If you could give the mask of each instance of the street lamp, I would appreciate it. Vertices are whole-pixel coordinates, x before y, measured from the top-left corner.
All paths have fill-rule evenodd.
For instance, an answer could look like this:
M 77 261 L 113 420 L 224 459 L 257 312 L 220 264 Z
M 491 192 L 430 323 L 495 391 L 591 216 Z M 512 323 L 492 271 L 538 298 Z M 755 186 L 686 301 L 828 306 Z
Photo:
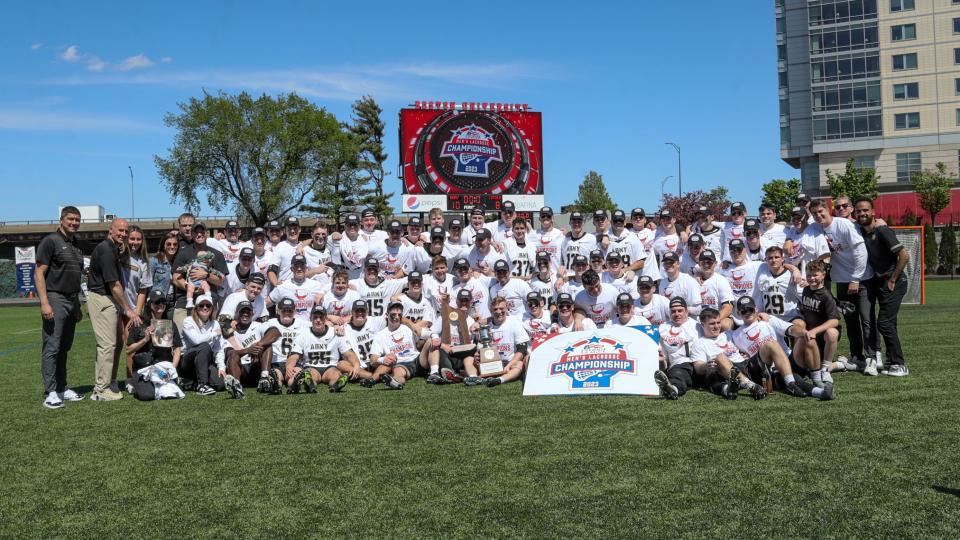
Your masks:
M 661 183 L 661 206 L 664 199 L 664 188 L 665 184 L 669 179 L 673 177 L 674 176 L 670 175 L 664 178 Z
M 134 178 L 132 168 L 133 167 L 128 165 L 131 181 L 131 220 L 135 219 L 135 210 L 134 189 Z
M 671 142 L 664 143 L 673 147 L 677 151 L 678 157 L 678 196 L 682 195 L 682 183 L 681 160 L 681 151 L 680 147 L 676 144 Z

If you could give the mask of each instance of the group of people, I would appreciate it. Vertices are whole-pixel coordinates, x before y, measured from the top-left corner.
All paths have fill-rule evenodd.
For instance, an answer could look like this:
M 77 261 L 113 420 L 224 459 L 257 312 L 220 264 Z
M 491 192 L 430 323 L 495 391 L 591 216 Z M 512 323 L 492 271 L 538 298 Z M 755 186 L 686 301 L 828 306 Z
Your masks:
M 84 397 L 66 386 L 66 360 L 80 311 L 81 278 L 87 279 L 87 308 L 98 344 L 92 400 L 113 402 L 128 393 L 144 400 L 222 393 L 242 399 L 250 389 L 272 394 L 343 390 L 350 383 L 401 390 L 412 377 L 423 376 L 431 384 L 499 385 L 523 378 L 533 340 L 547 335 L 614 325 L 659 327 L 661 368 L 653 375 L 664 398 L 677 399 L 691 388 L 702 388 L 732 400 L 743 389 L 758 400 L 776 388 L 796 397 L 836 398 L 831 372 L 857 370 L 869 375 L 907 376 L 896 328 L 897 311 L 906 289 L 907 254 L 892 231 L 874 217 L 872 200 L 838 201 L 833 215 L 823 202 L 800 195 L 787 223 L 779 223 L 774 208 L 762 204 L 758 220 L 748 219 L 743 203 L 734 203 L 725 222 L 702 206 L 692 224 L 679 224 L 668 209 L 648 217 L 643 209 L 570 213 L 569 230 L 554 228 L 552 208 L 542 207 L 534 224 L 519 216 L 511 202 L 503 202 L 497 221 L 487 222 L 484 210 L 473 209 L 466 221 L 433 210 L 424 220 L 389 221 L 383 231 L 373 210 L 347 214 L 338 227 L 319 221 L 305 235 L 296 216 L 253 229 L 245 241 L 235 220 L 214 235 L 190 213 L 184 213 L 151 258 L 146 252 L 143 231 L 121 219 L 112 221 L 106 239 L 94 248 L 87 269 L 75 237 L 81 220 L 77 208 L 64 207 L 58 228 L 38 246 L 36 279 L 43 321 L 42 369 L 45 407 L 56 408 Z M 837 355 L 842 318 L 850 339 L 850 357 Z M 480 352 L 491 348 L 501 363 L 481 370 Z M 880 363 L 879 335 L 886 348 L 885 366 Z M 125 378 L 118 382 L 119 365 L 124 364 Z

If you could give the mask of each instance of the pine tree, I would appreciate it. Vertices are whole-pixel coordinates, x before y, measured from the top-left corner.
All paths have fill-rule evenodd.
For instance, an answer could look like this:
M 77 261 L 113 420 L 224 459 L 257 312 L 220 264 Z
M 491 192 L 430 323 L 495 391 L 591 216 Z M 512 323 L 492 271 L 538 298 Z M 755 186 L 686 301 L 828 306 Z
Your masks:
M 941 231 L 941 237 L 939 249 L 939 273 L 948 274 L 953 274 L 958 263 L 958 248 L 954 225 L 951 223 Z
M 938 262 L 938 255 L 937 244 L 934 229 L 932 225 L 927 222 L 924 226 L 924 257 L 925 273 L 936 273 Z
M 372 191 L 360 168 L 359 143 L 349 130 L 343 129 L 337 138 L 336 144 L 326 156 L 317 174 L 323 180 L 314 193 L 310 204 L 301 206 L 302 211 L 314 213 L 338 223 L 342 215 L 347 212 L 358 211 L 366 206 Z
M 348 128 L 359 143 L 359 159 L 358 163 L 361 174 L 361 181 L 369 186 L 369 193 L 364 199 L 363 203 L 373 209 L 382 224 L 393 215 L 393 209 L 388 202 L 394 193 L 384 193 L 384 180 L 389 175 L 384 166 L 388 156 L 384 148 L 383 141 L 385 124 L 381 119 L 382 109 L 371 96 L 365 96 L 353 103 L 352 108 L 353 116 L 352 123 Z
M 616 208 L 616 207 L 607 191 L 601 175 L 595 171 L 590 170 L 585 176 L 579 188 L 577 200 L 573 204 L 580 211 L 586 213 L 591 213 L 599 209 L 610 212 Z

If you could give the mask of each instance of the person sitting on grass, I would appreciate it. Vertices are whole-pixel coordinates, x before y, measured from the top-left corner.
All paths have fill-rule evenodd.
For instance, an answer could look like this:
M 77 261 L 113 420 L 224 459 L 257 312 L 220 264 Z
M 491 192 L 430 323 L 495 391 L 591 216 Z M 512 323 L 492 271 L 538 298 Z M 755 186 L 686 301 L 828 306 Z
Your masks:
M 364 300 L 356 299 L 352 306 L 351 317 L 347 324 L 343 325 L 345 335 L 350 342 L 358 361 L 358 369 L 354 371 L 350 378 L 351 382 L 358 382 L 364 386 L 369 386 L 373 379 L 370 364 L 370 355 L 374 348 L 375 335 L 387 325 L 384 317 L 367 317 L 368 307 Z
M 286 363 L 292 346 L 299 335 L 305 332 L 310 328 L 310 324 L 295 317 L 295 302 L 289 298 L 283 298 L 277 305 L 277 317 L 269 320 L 262 327 L 261 343 L 271 348 L 269 368 L 262 366 L 257 388 L 258 393 L 281 394 L 282 386 L 285 381 Z
M 327 384 L 330 392 L 340 392 L 346 385 L 350 376 L 359 370 L 359 364 L 356 357 L 350 347 L 350 341 L 337 333 L 334 328 L 326 324 L 326 312 L 322 306 L 316 305 L 311 308 L 309 329 L 300 333 L 294 341 L 286 361 L 285 372 L 289 394 L 299 393 L 302 387 L 308 393 L 316 393 L 318 383 Z
M 669 302 L 670 321 L 660 325 L 659 329 L 660 339 L 660 359 L 662 369 L 657 370 L 654 375 L 654 379 L 660 391 L 661 396 L 669 400 L 677 400 L 687 392 L 694 384 L 695 369 L 694 361 L 691 357 L 691 347 L 699 336 L 696 321 L 689 318 L 689 313 L 686 301 L 682 296 L 676 296 Z
M 506 299 L 498 296 L 491 301 L 491 312 L 490 331 L 493 345 L 498 353 L 503 364 L 503 374 L 499 376 L 486 378 L 483 382 L 489 387 L 493 387 L 519 379 L 523 374 L 530 339 L 523 327 L 522 323 L 516 318 L 508 316 L 508 308 Z M 476 379 L 479 366 L 476 360 L 473 374 L 469 368 L 467 373 Z
M 387 308 L 387 327 L 377 333 L 374 340 L 376 351 L 371 353 L 371 367 L 375 367 L 372 381 L 384 383 L 389 389 L 402 390 L 407 380 L 415 376 L 420 360 L 420 352 L 416 347 L 416 340 L 412 330 L 407 326 L 402 324 L 403 305 L 399 302 L 392 302 Z
M 429 371 L 427 382 L 433 384 L 462 382 L 466 364 L 472 365 L 476 347 L 473 343 L 471 333 L 476 331 L 479 326 L 471 315 L 473 300 L 470 290 L 462 289 L 456 295 L 456 307 L 446 308 L 434 322 L 431 339 L 426 341 L 421 352 L 421 366 L 425 358 Z M 446 307 L 450 301 L 446 292 L 439 292 L 438 301 Z
M 736 398 L 740 389 L 747 389 L 755 400 L 767 398 L 767 392 L 762 386 L 751 381 L 746 375 L 748 371 L 746 361 L 732 341 L 731 333 L 722 329 L 723 318 L 718 310 L 708 307 L 701 311 L 699 318 L 702 335 L 696 340 L 691 348 L 691 358 L 696 366 L 701 366 L 706 385 L 713 393 L 731 400 Z
M 233 333 L 230 340 L 221 338 L 221 353 L 224 357 L 227 375 L 224 379 L 225 389 L 236 399 L 244 399 L 243 387 L 255 387 L 260 373 L 268 369 L 272 356 L 271 347 L 262 343 L 263 324 L 254 320 L 253 316 L 255 309 L 254 304 L 246 299 L 237 303 L 232 322 Z
M 557 295 L 557 299 L 556 303 L 558 316 L 557 321 L 558 332 L 562 334 L 575 331 L 575 326 L 579 323 L 582 327 L 582 331 L 592 331 L 597 329 L 596 325 L 590 318 L 584 318 L 578 321 L 575 315 L 575 305 L 573 297 L 568 293 L 562 292 Z
M 221 327 L 217 321 L 212 297 L 206 293 L 197 298 L 193 313 L 185 319 L 183 324 L 184 348 L 179 365 L 176 366 L 181 375 L 181 381 L 186 391 L 192 387 L 191 379 L 196 382 L 196 393 L 202 396 L 213 395 L 218 390 L 224 390 L 225 366 L 215 363 L 220 347 Z
M 653 324 L 658 326 L 667 322 L 670 318 L 670 310 L 669 306 L 670 300 L 656 293 L 656 285 L 654 280 L 650 276 L 642 275 L 637 278 L 637 291 L 638 297 L 635 302 L 635 306 L 638 313 Z
M 840 312 L 834 297 L 825 286 L 826 264 L 818 259 L 807 263 L 805 271 L 807 286 L 802 290 L 798 304 L 803 323 L 804 336 L 796 340 L 794 347 L 794 358 L 800 366 L 809 370 L 815 385 L 820 386 L 827 382 L 833 383 L 831 371 L 846 371 L 846 364 L 832 362 L 837 352 L 840 333 Z
M 137 372 L 142 369 L 165 361 L 169 362 L 176 368 L 180 364 L 182 344 L 180 333 L 170 318 L 166 316 L 168 303 L 165 291 L 152 290 L 148 299 L 148 312 L 141 326 L 130 328 L 127 343 L 127 371 L 131 374 L 127 383 L 128 388 L 132 387 L 132 394 L 139 400 L 147 401 L 155 399 L 155 385 L 149 381 L 142 380 Z M 167 320 L 167 324 L 161 325 L 157 322 Z

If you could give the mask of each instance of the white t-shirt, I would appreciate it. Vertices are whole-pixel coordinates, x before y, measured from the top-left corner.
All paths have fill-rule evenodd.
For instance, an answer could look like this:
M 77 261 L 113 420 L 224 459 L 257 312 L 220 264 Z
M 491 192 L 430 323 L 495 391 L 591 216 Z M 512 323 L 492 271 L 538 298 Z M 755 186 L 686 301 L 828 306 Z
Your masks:
M 623 261 L 625 267 L 630 265 L 637 261 L 647 259 L 647 253 L 637 235 L 628 229 L 623 229 L 620 235 L 616 236 L 612 234 L 609 237 L 609 242 L 605 256 L 611 253 L 615 253 L 620 256 Z
M 484 227 L 491 232 L 492 239 L 494 242 L 505 243 L 506 240 L 513 237 L 512 225 L 507 225 L 502 219 L 493 222 L 485 223 Z
M 681 325 L 676 325 L 672 322 L 663 323 L 659 326 L 660 344 L 668 368 L 681 364 L 692 362 L 691 351 L 693 344 L 699 337 L 696 320 L 688 318 L 686 322 Z
M 765 230 L 762 223 L 760 225 L 760 238 L 765 241 L 768 246 L 772 246 L 775 245 L 782 248 L 786 238 L 784 225 L 777 223 L 772 224 L 770 228 Z
M 501 357 L 501 361 L 505 364 L 511 360 L 513 355 L 516 351 L 516 346 L 527 343 L 531 340 L 519 319 L 507 317 L 503 323 L 499 325 L 494 324 L 491 320 L 490 328 L 493 341 L 493 345 Z
M 234 331 L 233 336 L 240 345 L 241 349 L 247 348 L 262 337 L 262 332 L 260 329 L 261 323 L 254 321 L 244 330 L 240 330 L 239 325 Z M 240 357 L 240 362 L 242 366 L 259 360 L 248 353 Z M 220 346 L 221 351 L 234 348 L 227 339 L 221 337 Z
M 863 282 L 873 276 L 873 271 L 867 263 L 867 250 L 863 238 L 852 221 L 844 218 L 834 218 L 830 226 L 822 228 L 831 252 L 831 280 L 836 283 L 848 283 L 852 281 Z
M 259 340 L 269 329 L 274 328 L 280 332 L 280 338 L 273 342 L 272 347 L 272 363 L 277 364 L 285 363 L 294 345 L 296 339 L 302 332 L 309 332 L 311 325 L 300 319 L 294 318 L 293 323 L 288 326 L 283 325 L 277 318 L 274 318 L 259 326 L 260 333 Z
M 681 297 L 686 301 L 688 310 L 691 316 L 697 316 L 701 309 L 702 302 L 700 294 L 701 287 L 695 278 L 679 272 L 673 282 L 665 275 L 659 284 L 659 294 L 669 301 L 675 297 Z
M 449 322 L 450 334 L 450 345 L 455 346 L 464 344 L 459 331 L 459 324 L 457 323 Z M 441 317 L 437 317 L 434 321 L 432 328 L 431 327 L 432 332 L 442 337 L 443 321 Z M 466 324 L 467 332 L 469 333 L 470 329 L 476 322 L 473 318 L 468 315 L 466 318 Z M 468 333 L 467 337 L 467 341 L 470 341 L 470 336 Z
M 362 276 L 364 261 L 369 252 L 368 245 L 359 235 L 356 240 L 352 240 L 344 233 L 339 241 L 331 241 L 333 255 L 332 260 L 334 263 L 342 266 L 347 270 L 350 279 L 356 279 Z
M 502 254 L 496 252 L 491 245 L 486 254 L 481 253 L 475 245 L 459 255 L 465 257 L 469 262 L 471 269 L 479 272 L 484 273 L 488 270 L 492 272 L 495 263 L 499 260 L 506 260 Z
M 380 275 L 393 277 L 401 269 L 406 275 L 414 269 L 416 247 L 405 245 L 402 241 L 396 246 L 390 246 L 385 243 L 372 243 L 368 245 L 369 247 L 368 255 L 376 258 L 380 264 Z
M 800 270 L 802 276 L 806 277 L 806 264 L 811 261 L 819 259 L 823 256 L 830 254 L 830 249 L 822 230 L 818 224 L 808 225 L 802 232 L 792 227 L 785 230 L 786 239 L 792 241 L 790 252 L 785 254 L 785 262 L 792 264 Z
M 628 279 L 628 272 L 623 272 L 619 277 L 615 277 L 608 271 L 607 271 L 600 274 L 601 282 L 612 285 L 617 288 L 619 292 L 626 292 L 632 294 L 636 291 L 636 279 Z
M 405 325 L 401 325 L 395 330 L 391 330 L 388 326 L 382 329 L 375 335 L 374 342 L 378 348 L 378 352 L 381 357 L 391 353 L 397 356 L 397 363 L 417 362 L 419 357 L 419 352 L 416 348 L 416 340 L 411 329 Z
M 308 245 L 303 248 L 303 254 L 307 261 L 307 268 L 310 269 L 315 268 L 321 265 L 329 266 L 332 260 L 331 245 L 328 243 L 323 250 L 317 250 Z
M 586 289 L 579 292 L 575 297 L 575 307 L 584 311 L 587 317 L 593 320 L 598 327 L 602 327 L 610 319 L 616 316 L 616 299 L 620 291 L 615 287 L 611 285 L 601 283 L 601 289 L 600 293 L 597 297 L 591 296 Z
M 438 298 L 441 290 L 448 293 L 452 290 L 454 281 L 453 276 L 449 273 L 445 275 L 443 280 L 439 280 L 431 273 L 425 273 L 423 276 L 423 294 L 430 302 L 435 312 L 438 316 L 442 311 Z
M 635 307 L 633 314 L 629 320 L 625 323 L 621 322 L 619 315 L 614 317 L 611 321 L 611 326 L 648 326 L 652 324 L 649 320 L 638 313 Z
M 700 286 L 701 305 L 701 309 L 708 307 L 719 310 L 724 303 L 731 302 L 735 302 L 736 298 L 732 290 L 729 282 L 724 276 L 714 273 L 711 277 L 703 281 Z
M 698 222 L 694 227 L 694 232 L 696 232 L 702 236 L 704 240 L 704 249 L 710 249 L 715 253 L 717 257 L 721 257 L 722 253 L 722 239 L 724 223 L 722 222 L 713 222 L 714 228 L 710 233 L 706 233 L 701 230 Z
M 279 270 L 277 276 L 280 281 L 285 281 L 292 278 L 292 271 L 290 267 L 292 258 L 296 253 L 297 244 L 292 244 L 286 240 L 273 247 L 273 259 L 271 264 L 278 266 Z
M 732 221 L 724 222 L 721 238 L 721 253 L 720 262 L 732 260 L 729 253 L 729 242 L 734 239 L 742 239 L 746 244 L 743 228 L 743 223 L 737 224 Z
M 298 335 L 293 344 L 290 353 L 300 355 L 303 364 L 307 367 L 319 368 L 336 366 L 342 355 L 351 350 L 349 339 L 337 335 L 333 327 L 327 324 L 324 332 L 318 336 L 310 326 Z
M 525 311 L 522 316 L 521 321 L 524 329 L 531 338 L 536 335 L 546 334 L 550 332 L 552 325 L 550 313 L 545 309 L 543 309 L 540 317 L 534 317 L 529 311 Z
M 562 250 L 565 239 L 565 234 L 558 229 L 552 228 L 549 232 L 545 232 L 541 229 L 527 234 L 528 244 L 534 244 L 536 247 L 536 252 L 546 252 L 550 254 L 551 258 L 551 270 L 555 270 L 563 265 L 562 256 Z M 532 272 L 537 272 L 535 267 Z
M 316 302 L 317 296 L 327 292 L 325 288 L 317 281 L 310 279 L 304 279 L 302 283 L 297 283 L 292 279 L 280 283 L 272 290 L 269 296 L 271 300 L 274 304 L 278 304 L 284 298 L 289 298 L 294 301 L 295 307 L 295 316 L 306 321 L 310 320 L 310 312 Z
M 510 278 L 505 285 L 501 285 L 499 281 L 495 281 L 490 288 L 490 298 L 499 296 L 507 299 L 507 307 L 509 316 L 518 318 L 522 316 L 525 311 L 526 296 L 531 291 L 527 282 L 517 278 Z
M 368 232 L 361 227 L 360 226 L 358 233 L 359 237 L 370 246 L 382 244 L 389 236 L 387 232 L 377 229 L 373 229 L 372 232 Z
M 669 300 L 658 294 L 653 294 L 649 303 L 643 304 L 641 300 L 637 299 L 635 305 L 637 313 L 650 321 L 655 325 L 660 325 L 665 323 L 670 320 Z
M 325 294 L 322 301 L 322 305 L 326 311 L 328 316 L 350 316 L 352 313 L 353 302 L 360 299 L 360 295 L 354 290 L 348 288 L 344 295 L 340 297 L 336 296 L 332 290 Z
M 787 332 L 792 325 L 778 318 L 770 318 L 769 322 L 758 320 L 748 326 L 741 326 L 733 331 L 733 341 L 742 354 L 749 359 L 758 353 L 764 344 L 771 341 L 777 341 L 788 357 L 791 353 L 791 349 L 786 343 L 784 338 Z
M 673 251 L 678 253 L 682 252 L 684 247 L 681 243 L 679 234 L 667 234 L 658 229 L 656 238 L 654 241 L 654 250 L 657 256 L 661 258 L 668 251 Z
M 558 320 L 558 328 L 560 334 L 568 333 L 573 331 L 574 320 L 571 316 L 571 320 L 568 324 L 564 324 L 561 320 Z M 597 329 L 597 325 L 589 318 L 583 318 L 582 323 L 583 331 L 592 331 Z
M 546 302 L 546 309 L 555 304 L 556 292 L 555 285 L 557 278 L 555 273 L 551 272 L 546 281 L 542 280 L 538 274 L 533 276 L 529 282 L 530 289 L 540 294 Z
M 368 317 L 380 317 L 384 316 L 390 299 L 401 291 L 406 280 L 402 279 L 384 279 L 380 278 L 375 284 L 369 285 L 364 278 L 361 278 L 350 281 L 350 285 L 356 290 L 362 300 L 367 301 Z
M 495 282 L 494 278 L 487 276 L 478 276 L 464 283 L 458 281 L 454 284 L 450 294 L 450 302 L 451 306 L 456 307 L 456 301 L 457 293 L 462 289 L 466 289 L 470 291 L 473 298 L 473 306 L 476 314 L 484 319 L 488 319 L 491 315 L 490 308 L 490 285 Z
M 241 290 L 230 294 L 226 297 L 220 311 L 220 315 L 227 316 L 233 320 L 236 316 L 236 310 L 239 303 L 245 301 L 249 301 L 245 291 Z M 261 293 L 250 303 L 253 304 L 252 319 L 259 319 L 268 315 L 268 313 L 263 296 Z
M 737 347 L 733 342 L 732 332 L 721 332 L 719 335 L 713 338 L 702 336 L 696 340 L 691 348 L 691 360 L 710 364 L 714 364 L 717 357 L 723 353 L 732 363 L 741 363 L 746 360 L 740 353 Z
M 225 239 L 221 240 L 216 238 L 207 238 L 207 245 L 220 251 L 228 265 L 237 261 L 241 249 L 245 247 L 250 247 L 252 250 L 252 243 L 248 241 L 244 242 L 239 241 L 235 242 L 231 242 Z
M 403 309 L 402 316 L 413 322 L 418 322 L 422 320 L 426 320 L 432 323 L 437 316 L 430 302 L 423 293 L 419 301 L 414 300 L 407 294 L 400 294 L 400 301 L 403 305 Z
M 743 265 L 739 266 L 733 266 L 733 264 L 726 270 L 720 270 L 720 272 L 728 281 L 735 297 L 752 296 L 757 271 L 762 263 L 755 261 L 745 261 Z

